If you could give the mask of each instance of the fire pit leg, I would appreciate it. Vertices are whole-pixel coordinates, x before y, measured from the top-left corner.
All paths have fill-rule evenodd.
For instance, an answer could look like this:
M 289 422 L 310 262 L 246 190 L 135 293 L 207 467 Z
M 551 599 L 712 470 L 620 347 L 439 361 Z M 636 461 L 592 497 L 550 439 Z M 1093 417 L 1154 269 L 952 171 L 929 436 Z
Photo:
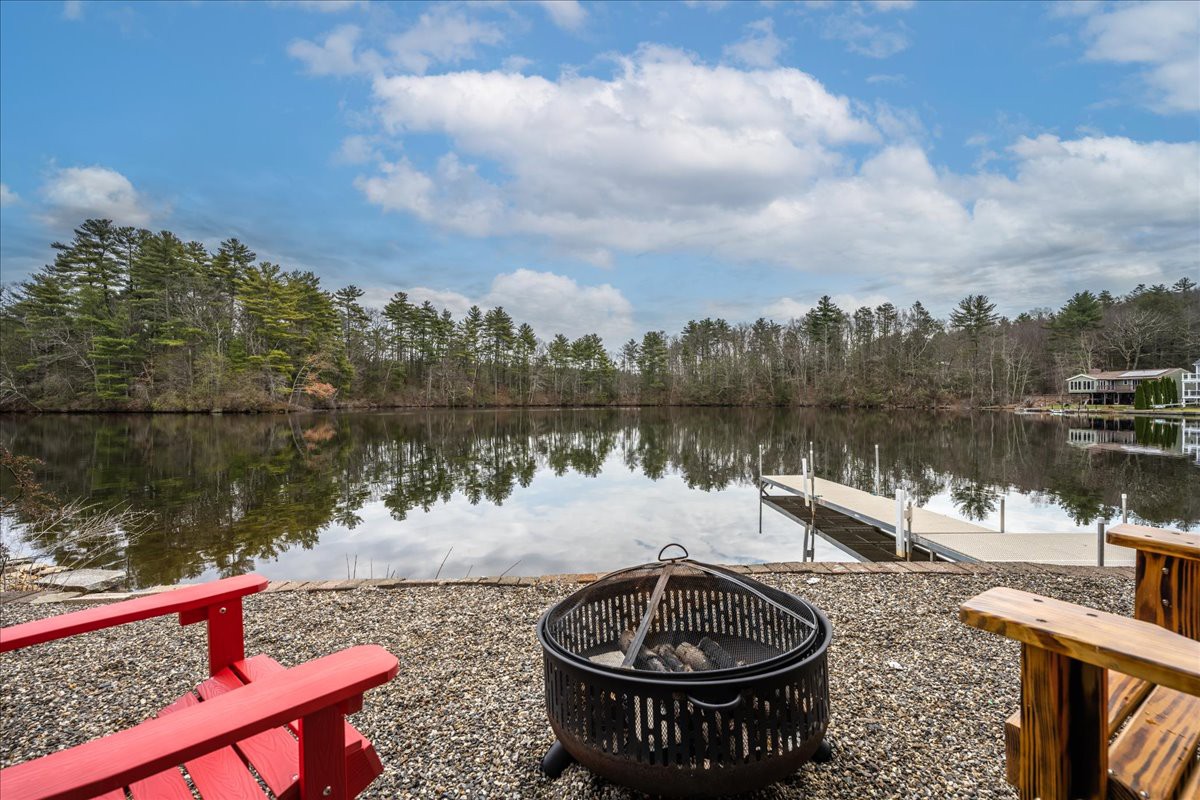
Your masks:
M 541 760 L 540 768 L 550 779 L 557 779 L 567 766 L 575 762 L 574 758 L 563 746 L 557 739 Z
M 811 757 L 811 760 L 816 763 L 826 763 L 832 760 L 833 756 L 833 751 L 828 739 L 823 739 Z

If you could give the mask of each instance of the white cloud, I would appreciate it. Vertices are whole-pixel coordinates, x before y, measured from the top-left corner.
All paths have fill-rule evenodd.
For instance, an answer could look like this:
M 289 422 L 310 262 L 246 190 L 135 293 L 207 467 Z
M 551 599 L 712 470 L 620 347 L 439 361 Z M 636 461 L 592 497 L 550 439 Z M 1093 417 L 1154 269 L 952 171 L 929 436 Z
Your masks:
M 1085 55 L 1089 60 L 1146 65 L 1139 75 L 1148 89 L 1145 101 L 1148 106 L 1163 113 L 1188 113 L 1200 110 L 1200 3 L 1168 0 L 1166 2 L 1126 3 L 1092 14 L 1084 24 L 1083 35 L 1089 46 Z
M 319 13 L 341 13 L 359 8 L 364 8 L 368 6 L 367 0 L 271 0 L 270 5 L 278 7 L 289 7 Z
M 0 207 L 5 207 L 14 205 L 20 202 L 20 198 L 18 194 L 10 189 L 6 184 L 0 182 Z
M 287 51 L 291 56 L 303 62 L 310 74 L 321 76 L 327 75 L 342 76 L 378 70 L 384 61 L 374 50 L 358 51 L 357 46 L 362 30 L 354 24 L 345 24 L 332 29 L 319 44 L 306 40 L 295 40 L 289 44 Z
M 67 20 L 76 21 L 83 19 L 85 9 L 83 0 L 64 0 L 62 11 L 62 17 Z
M 723 51 L 725 58 L 753 68 L 766 68 L 774 66 L 787 45 L 775 34 L 773 20 L 769 18 L 765 18 L 745 25 L 746 35 L 736 42 L 725 47 Z
M 531 59 L 523 56 L 513 54 L 504 58 L 501 65 L 501 69 L 506 72 L 522 73 L 535 62 Z
M 413 27 L 389 40 L 389 47 L 397 64 L 407 70 L 423 74 L 434 63 L 455 63 L 475 58 L 477 45 L 496 45 L 504 39 L 503 33 L 496 25 L 468 15 L 462 11 L 444 6 L 437 6 L 421 14 Z
M 875 74 L 869 75 L 866 79 L 867 83 L 874 84 L 881 83 L 888 84 L 903 85 L 907 84 L 907 77 L 903 74 Z
M 538 0 L 538 2 L 548 14 L 555 25 L 569 31 L 579 31 L 586 22 L 587 12 L 578 0 Z
M 869 5 L 875 9 L 884 12 L 902 10 L 911 10 L 915 5 L 915 0 L 869 0 Z
M 574 279 L 552 273 L 520 269 L 512 273 L 497 276 L 486 299 L 489 306 L 502 305 L 517 320 L 530 322 L 541 336 L 547 337 L 560 332 L 574 339 L 590 332 L 598 332 L 611 347 L 633 334 L 632 306 L 619 290 L 608 284 L 596 286 L 581 286 Z
M 803 318 L 816 304 L 820 298 L 816 296 L 802 300 L 798 300 L 784 296 L 762 308 L 762 315 L 768 318 L 781 321 Z M 864 295 L 842 293 L 831 295 L 830 300 L 849 315 L 859 308 L 865 306 L 873 308 L 890 301 L 887 296 L 879 293 L 872 293 Z
M 557 80 L 498 72 L 462 72 L 425 77 L 401 76 L 376 80 L 374 87 L 381 123 L 389 133 L 444 133 L 457 142 L 459 157 L 491 159 L 515 179 L 504 187 L 509 211 L 482 228 L 519 229 L 555 236 L 557 231 L 603 225 L 602 217 L 615 207 L 647 224 L 656 216 L 760 205 L 797 181 L 842 170 L 846 161 L 826 144 L 877 140 L 879 134 L 868 122 L 854 114 L 847 99 L 830 94 L 813 77 L 792 68 L 749 72 L 703 65 L 676 51 L 648 48 L 620 61 L 618 72 L 610 81 L 567 74 Z M 495 186 L 473 178 L 469 181 L 482 194 L 494 194 Z M 499 196 L 487 198 L 486 206 L 500 213 L 505 207 Z M 453 172 L 459 193 L 466 188 L 461 171 Z M 377 194 L 382 187 L 366 182 Z
M 894 299 L 915 290 L 931 300 L 955 301 L 967 286 L 1026 304 L 1104 274 L 1155 275 L 1162 281 L 1194 267 L 1200 235 L 1198 143 L 1142 142 L 1111 136 L 975 138 L 970 145 L 982 151 L 974 172 L 959 173 L 932 166 L 920 121 L 911 110 L 859 103 L 831 93 L 811 76 L 794 69 L 745 70 L 705 64 L 678 51 L 647 47 L 619 61 L 608 79 L 565 73 L 555 80 L 496 71 L 378 78 L 373 85 L 379 124 L 387 136 L 442 135 L 450 150 L 432 165 L 400 159 L 357 179 L 366 198 L 388 211 L 413 215 L 436 228 L 476 236 L 533 236 L 568 256 L 607 265 L 614 254 L 699 253 L 737 264 L 771 264 L 870 282 L 887 281 Z
M 683 0 L 684 5 L 693 9 L 703 9 L 710 12 L 718 11 L 724 9 L 728 4 L 728 0 Z
M 958 294 L 967 285 L 1024 303 L 1107 270 L 1156 272 L 1164 279 L 1196 265 L 1199 144 L 1142 143 L 1118 137 L 1010 138 L 1002 144 L 974 143 L 987 152 L 977 170 L 999 162 L 1008 173 L 956 173 L 935 169 L 925 152 L 919 121 L 911 111 L 878 105 L 868 121 L 865 106 L 832 94 L 798 70 L 744 70 L 709 66 L 671 50 L 649 48 L 621 61 L 615 76 L 605 79 L 565 75 L 555 80 L 500 72 L 378 79 L 374 86 L 380 123 L 389 134 L 430 133 L 447 136 L 453 149 L 429 170 L 402 160 L 358 181 L 367 198 L 387 210 L 410 213 L 437 227 L 479 235 L 535 235 L 565 253 L 701 252 L 742 264 L 767 263 L 834 275 L 880 277 L 927 295 Z M 871 148 L 863 161 L 850 156 L 852 144 Z
M 59 168 L 42 187 L 42 195 L 46 205 L 45 219 L 49 224 L 62 227 L 74 227 L 86 218 L 93 217 L 109 218 L 119 225 L 145 226 L 149 223 L 152 215 L 144 200 L 125 176 L 114 170 L 99 166 Z
M 375 137 L 359 134 L 355 134 L 344 138 L 334 157 L 335 163 L 348 164 L 363 164 L 379 159 L 380 155 L 376 147 Z
M 823 33 L 824 38 L 843 41 L 849 51 L 873 58 L 881 59 L 889 57 L 908 48 L 911 42 L 907 32 L 900 26 L 889 27 L 870 23 L 858 7 L 854 6 L 847 11 L 829 16 L 825 22 Z
M 428 176 L 413 168 L 406 159 L 393 163 L 385 163 L 381 165 L 382 174 L 368 178 L 359 177 L 354 185 L 362 191 L 369 201 L 391 211 L 410 212 L 423 219 L 429 221 L 433 219 L 432 195 L 434 191 L 434 183 Z
M 516 323 L 528 322 L 545 342 L 560 332 L 572 339 L 593 332 L 602 335 L 608 347 L 615 347 L 622 341 L 635 333 L 632 305 L 619 290 L 608 284 L 585 286 L 568 277 L 550 272 L 540 272 L 527 269 L 519 269 L 512 272 L 497 275 L 486 293 L 473 298 L 456 291 L 418 286 L 404 289 L 411 302 L 419 304 L 427 300 L 439 309 L 448 309 L 459 320 L 473 304 L 485 309 L 501 306 L 511 315 Z M 387 302 L 394 290 L 380 289 L 367 293 L 367 299 L 380 307 Z
M 356 24 L 345 24 L 332 29 L 318 42 L 301 39 L 294 40 L 287 48 L 288 54 L 304 63 L 309 74 L 343 76 L 358 74 L 375 76 L 391 69 L 422 74 L 436 64 L 453 64 L 476 58 L 478 46 L 499 44 L 505 37 L 499 26 L 468 13 L 473 7 L 462 8 L 443 5 L 433 7 L 422 13 L 411 27 L 399 33 L 386 37 L 386 47 L 369 47 L 362 43 L 366 32 Z M 373 32 L 374 39 L 383 40 L 378 32 Z

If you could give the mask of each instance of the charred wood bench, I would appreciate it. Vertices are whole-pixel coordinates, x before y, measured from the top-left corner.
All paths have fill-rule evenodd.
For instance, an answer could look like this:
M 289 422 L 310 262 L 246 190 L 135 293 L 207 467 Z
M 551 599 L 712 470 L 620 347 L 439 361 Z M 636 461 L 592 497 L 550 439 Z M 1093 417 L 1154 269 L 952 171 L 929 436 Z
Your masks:
M 1011 589 L 995 588 L 961 605 L 962 621 L 1022 642 L 1022 708 L 1006 722 L 1006 776 L 1023 798 L 1128 798 L 1132 800 L 1200 799 L 1200 770 L 1196 764 L 1200 733 L 1200 596 L 1200 536 L 1123 524 L 1110 530 L 1108 541 L 1138 549 L 1135 620 Z
M 397 659 L 381 647 L 370 645 L 355 647 L 287 669 L 263 654 L 248 659 L 244 656 L 242 597 L 266 588 L 267 580 L 249 574 L 0 629 L 0 653 L 131 622 L 177 613 L 181 624 L 207 623 L 209 678 L 151 719 L 131 728 L 0 771 L 0 794 L 7 800 L 85 799 L 124 800 L 127 790 L 134 800 L 192 800 L 193 794 L 180 765 L 201 797 L 210 800 L 266 795 L 262 787 L 281 800 L 355 797 L 383 771 L 373 746 L 344 719 L 361 708 L 363 693 L 392 679 L 398 670 Z

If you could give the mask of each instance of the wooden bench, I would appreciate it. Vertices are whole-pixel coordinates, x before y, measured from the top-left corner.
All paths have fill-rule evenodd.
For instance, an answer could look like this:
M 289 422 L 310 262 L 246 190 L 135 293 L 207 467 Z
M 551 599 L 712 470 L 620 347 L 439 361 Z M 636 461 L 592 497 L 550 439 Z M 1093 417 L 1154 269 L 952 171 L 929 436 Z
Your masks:
M 206 800 L 264 796 L 264 787 L 281 800 L 355 797 L 383 771 L 373 746 L 344 719 L 361 708 L 364 691 L 388 682 L 398 670 L 396 658 L 378 645 L 355 647 L 287 669 L 265 656 L 244 657 L 242 597 L 266 588 L 267 580 L 250 574 L 0 629 L 0 653 L 129 622 L 178 613 L 181 625 L 207 622 L 210 677 L 151 719 L 133 728 L 0 771 L 0 790 L 5 800 L 79 799 L 124 800 L 127 791 L 136 800 L 193 800 L 192 786 Z
M 1152 623 L 1194 639 L 1200 639 L 1200 535 L 1122 523 L 1108 530 L 1107 542 L 1135 549 L 1137 557 L 1134 618 Z M 1107 723 L 1109 735 L 1115 735 L 1143 704 L 1154 688 L 1152 683 L 1111 670 L 1108 675 Z M 1017 710 L 1005 722 L 1006 776 L 1009 783 L 1017 786 L 1019 779 L 1021 725 L 1021 711 Z
M 1020 744 L 1017 762 L 1008 766 L 1022 800 L 1103 800 L 1110 797 L 1134 800 L 1173 800 L 1200 797 L 1200 770 L 1195 769 L 1200 732 L 1200 642 L 1148 623 L 1009 588 L 993 588 L 959 606 L 962 622 L 1022 642 L 1021 673 Z M 1153 685 L 1111 742 L 1112 720 L 1109 678 L 1115 672 Z

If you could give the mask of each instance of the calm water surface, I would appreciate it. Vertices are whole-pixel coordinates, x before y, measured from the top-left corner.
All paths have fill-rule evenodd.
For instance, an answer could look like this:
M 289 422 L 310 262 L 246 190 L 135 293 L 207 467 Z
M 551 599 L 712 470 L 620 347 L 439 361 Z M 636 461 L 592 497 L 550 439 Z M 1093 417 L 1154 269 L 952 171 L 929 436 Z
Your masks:
M 203 579 L 255 570 L 273 578 L 310 579 L 395 575 L 413 577 L 481 575 L 603 571 L 652 559 L 665 542 L 682 541 L 696 558 L 724 563 L 801 560 L 801 528 L 767 509 L 761 534 L 754 478 L 761 444 L 764 473 L 797 473 L 812 441 L 819 476 L 890 495 L 901 485 L 925 507 L 995 527 L 1000 496 L 1005 496 L 1008 531 L 1084 530 L 1119 516 L 1120 492 L 1127 492 L 1136 521 L 1190 529 L 1200 527 L 1200 422 L 1107 421 L 993 414 L 726 409 L 589 410 L 382 412 L 290 416 L 62 415 L 0 417 L 0 438 L 15 452 L 42 459 L 40 474 L 47 488 L 64 500 L 84 499 L 102 506 L 122 504 L 154 514 L 149 532 L 103 561 L 129 570 L 137 586 Z M 819 541 L 816 558 L 843 559 L 831 546 Z M 7 538 L 21 530 L 20 520 L 7 519 Z M 880 471 L 876 479 L 874 445 L 880 444 Z M 52 533 L 40 547 L 56 545 Z

